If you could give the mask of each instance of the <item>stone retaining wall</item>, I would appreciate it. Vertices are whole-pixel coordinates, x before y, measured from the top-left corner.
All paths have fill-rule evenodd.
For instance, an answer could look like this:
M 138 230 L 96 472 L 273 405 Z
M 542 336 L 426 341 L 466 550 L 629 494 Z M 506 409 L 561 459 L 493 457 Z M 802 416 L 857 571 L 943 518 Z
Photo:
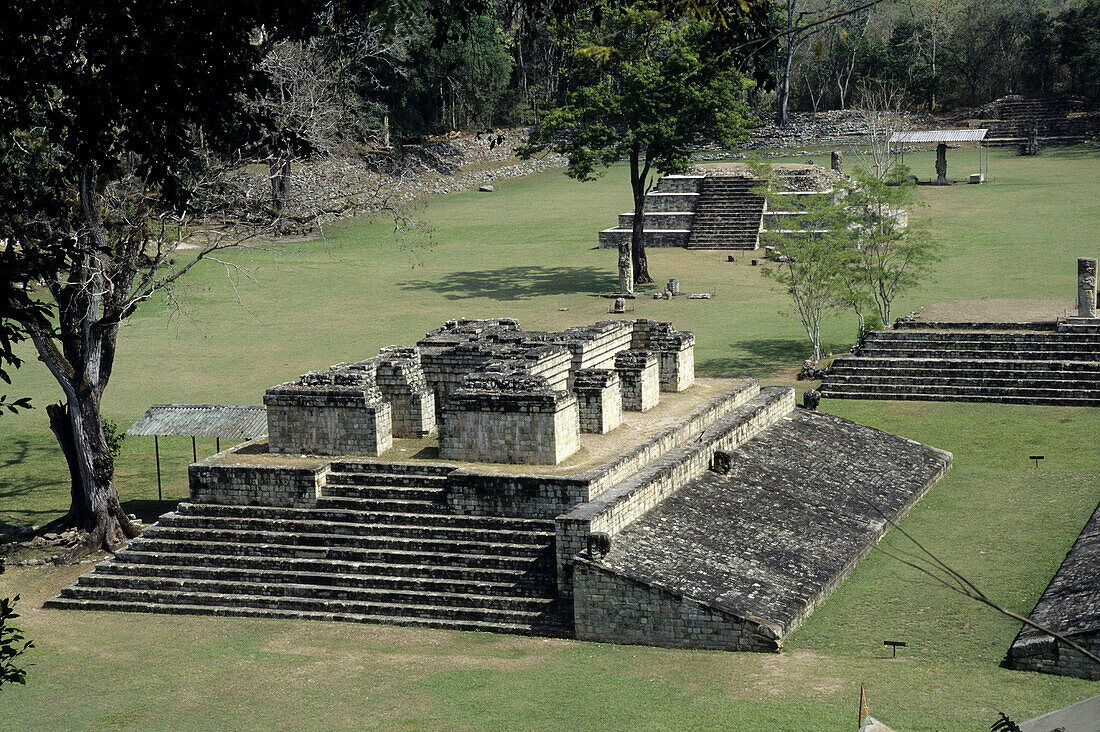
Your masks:
M 1076 677 L 1091 680 L 1100 680 L 1100 665 L 1073 649 L 1051 638 L 1015 644 L 1010 650 L 1009 663 L 1015 669 Z M 1100 633 L 1073 635 L 1072 640 L 1096 655 L 1100 655 Z
M 190 500 L 195 503 L 308 508 L 314 506 L 325 477 L 329 471 L 329 464 L 311 468 L 300 468 L 246 465 L 211 465 L 203 461 L 189 466 Z
M 579 556 L 575 564 L 574 627 L 579 640 L 697 649 L 769 652 L 778 650 L 777 635 L 774 629 L 707 606 L 680 595 L 607 571 Z
M 271 453 L 328 455 L 353 454 L 376 456 L 392 447 L 391 406 L 384 401 L 375 382 L 372 364 L 369 373 L 361 368 L 308 373 L 296 382 L 291 382 L 268 389 L 264 397 L 268 420 L 269 448 Z
M 615 369 L 620 376 L 623 410 L 643 412 L 653 408 L 659 403 L 660 382 L 658 361 L 656 355 L 649 351 L 635 350 L 621 351 L 615 358 Z

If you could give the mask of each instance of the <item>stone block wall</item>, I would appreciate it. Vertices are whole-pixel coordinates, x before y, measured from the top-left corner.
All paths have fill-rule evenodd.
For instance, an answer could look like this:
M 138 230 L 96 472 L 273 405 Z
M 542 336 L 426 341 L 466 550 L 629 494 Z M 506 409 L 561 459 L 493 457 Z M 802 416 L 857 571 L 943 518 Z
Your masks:
M 579 413 L 576 396 L 570 392 L 551 389 L 544 377 L 520 373 L 507 374 L 482 374 L 469 376 L 462 387 L 450 396 L 444 409 L 440 432 L 440 456 L 445 459 L 479 462 L 496 462 L 556 465 L 576 451 L 579 445 Z
M 658 404 L 660 387 L 658 359 L 651 351 L 629 350 L 620 352 L 615 358 L 615 369 L 619 375 L 621 383 L 623 410 L 646 412 Z
M 271 453 L 290 454 L 338 455 L 344 454 L 377 456 L 392 447 L 391 406 L 383 400 L 373 378 L 373 365 L 368 369 L 359 365 L 345 369 L 308 373 L 298 380 L 268 389 L 264 397 L 268 419 L 269 449 Z
M 667 392 L 678 392 L 686 390 L 694 383 L 694 352 L 695 338 L 692 333 L 677 331 L 669 322 L 639 319 L 634 321 L 631 349 L 652 351 L 658 355 L 660 376 L 660 390 Z
M 1100 665 L 1073 649 L 1051 638 L 1013 645 L 1009 653 L 1009 665 L 1015 669 L 1040 672 L 1075 677 L 1090 680 L 1100 680 Z M 1075 634 L 1071 639 L 1094 654 L 1100 655 L 1100 633 Z
M 302 468 L 232 465 L 211 465 L 203 461 L 189 466 L 190 501 L 198 503 L 308 508 L 315 505 L 319 490 L 329 469 L 328 465 L 312 468 Z
M 583 557 L 578 557 L 575 563 L 574 625 L 577 639 L 626 644 L 652 645 L 676 648 L 767 652 L 779 650 L 776 630 L 682 596 L 609 571 Z
M 391 346 L 381 350 L 375 379 L 383 398 L 392 406 L 392 432 L 394 437 L 424 437 L 434 434 L 436 430 L 435 395 L 425 378 L 420 362 L 420 354 L 417 348 Z
M 622 400 L 621 383 L 617 372 L 604 369 L 585 369 L 576 372 L 573 389 L 577 396 L 580 415 L 580 431 L 586 433 L 605 434 L 620 426 L 622 419 Z
M 552 519 L 587 499 L 588 480 L 574 476 L 508 475 L 479 473 L 459 468 L 448 476 L 446 500 L 450 508 L 459 514 L 515 517 L 520 518 Z

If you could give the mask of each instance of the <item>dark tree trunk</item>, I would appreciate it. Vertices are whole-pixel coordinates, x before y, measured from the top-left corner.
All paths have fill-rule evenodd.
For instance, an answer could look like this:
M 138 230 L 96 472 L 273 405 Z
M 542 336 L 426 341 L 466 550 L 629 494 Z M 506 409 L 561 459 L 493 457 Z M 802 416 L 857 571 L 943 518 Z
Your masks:
M 287 207 L 289 199 L 290 185 L 290 178 L 292 167 L 292 160 L 276 157 L 269 165 L 272 207 L 276 215 L 281 215 Z
M 646 195 L 648 191 L 647 182 L 650 166 L 648 159 L 640 170 L 641 154 L 640 148 L 636 145 L 631 149 L 630 158 L 632 193 L 634 205 L 633 221 L 630 248 L 630 255 L 634 284 L 646 284 L 654 282 L 649 273 L 644 240 L 644 208 Z

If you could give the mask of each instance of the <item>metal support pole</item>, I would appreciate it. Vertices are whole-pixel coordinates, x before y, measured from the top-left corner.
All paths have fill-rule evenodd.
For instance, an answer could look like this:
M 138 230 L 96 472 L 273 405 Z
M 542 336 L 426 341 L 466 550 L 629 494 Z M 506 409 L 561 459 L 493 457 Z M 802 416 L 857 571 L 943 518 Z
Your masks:
M 161 470 L 159 452 L 159 438 L 154 435 L 154 439 L 156 458 L 158 490 L 158 501 L 162 501 L 162 485 Z
M 220 453 L 220 437 L 216 437 L 216 452 Z
M 193 462 L 197 462 L 197 455 L 196 438 L 192 435 L 193 457 Z

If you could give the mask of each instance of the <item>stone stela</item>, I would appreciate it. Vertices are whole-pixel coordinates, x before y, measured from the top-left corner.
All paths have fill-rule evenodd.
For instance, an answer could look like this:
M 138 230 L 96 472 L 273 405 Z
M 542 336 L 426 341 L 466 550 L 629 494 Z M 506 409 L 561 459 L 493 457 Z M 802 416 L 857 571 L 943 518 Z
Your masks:
M 438 431 L 440 458 L 472 462 L 558 464 L 577 451 L 581 431 L 604 435 L 620 426 L 622 410 L 644 412 L 658 405 L 661 392 L 683 392 L 694 384 L 694 336 L 663 322 L 642 319 L 606 321 L 556 332 L 525 331 L 513 318 L 452 320 L 428 334 L 413 347 L 388 346 L 377 356 L 360 362 L 339 364 L 268 389 L 264 398 L 269 420 L 269 452 L 279 454 L 379 456 L 391 448 L 393 437 L 426 437 Z

